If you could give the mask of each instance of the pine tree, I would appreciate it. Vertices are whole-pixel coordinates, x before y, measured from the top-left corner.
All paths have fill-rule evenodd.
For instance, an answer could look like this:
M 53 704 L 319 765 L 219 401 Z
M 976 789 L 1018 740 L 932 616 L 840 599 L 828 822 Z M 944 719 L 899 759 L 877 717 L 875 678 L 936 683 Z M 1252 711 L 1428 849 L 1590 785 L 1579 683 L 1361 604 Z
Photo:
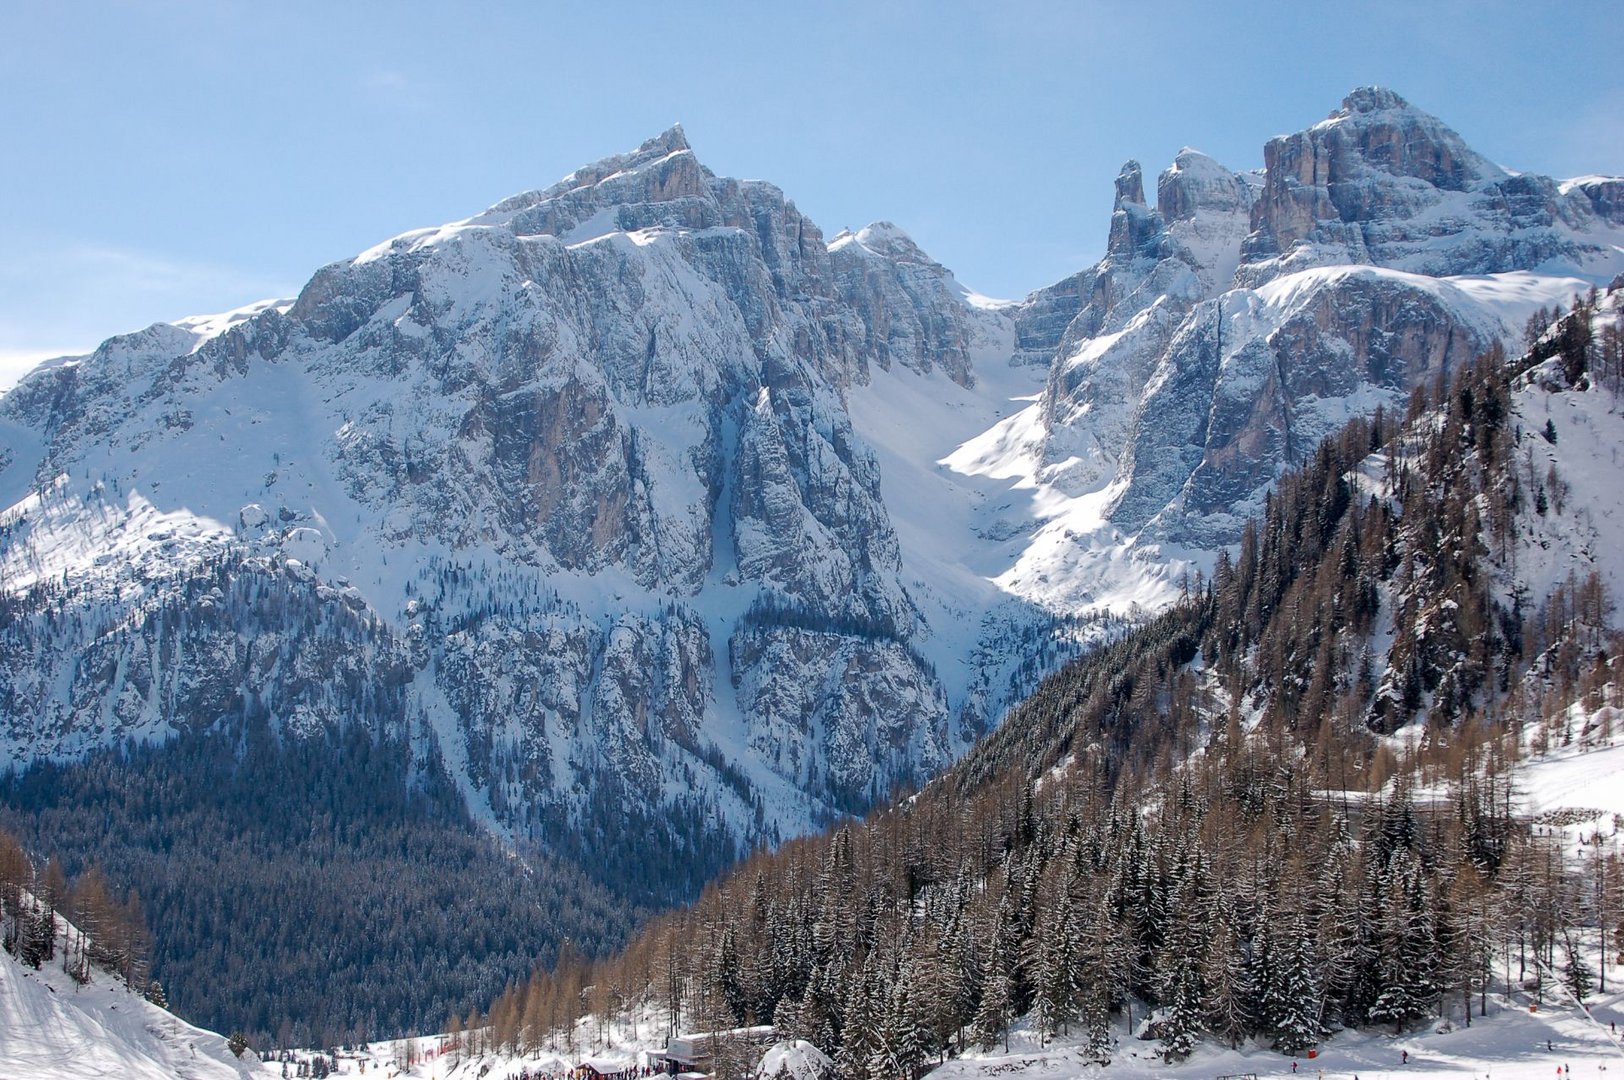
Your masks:
M 1253 1031 L 1252 1003 L 1255 996 L 1248 959 L 1248 943 L 1238 925 L 1233 903 L 1227 895 L 1220 898 L 1217 906 L 1213 937 L 1208 956 L 1206 983 L 1208 990 L 1204 1006 L 1204 1024 L 1215 1034 L 1227 1040 L 1233 1049 Z
M 1109 1024 L 1109 1002 L 1104 986 L 1091 985 L 1083 992 L 1080 1010 L 1080 1020 L 1086 1032 L 1085 1052 L 1089 1060 L 1101 1065 L 1109 1065 L 1112 1058 L 1113 1044 Z
M 38 904 L 30 911 L 26 911 L 18 917 L 18 957 L 24 963 L 37 969 L 55 957 L 55 917 L 48 905 Z
M 836 1065 L 842 1080 L 869 1080 L 871 1061 L 880 1044 L 874 996 L 872 992 L 870 974 L 866 963 L 861 970 L 854 972 L 845 1009 L 839 1051 L 836 1057 Z
M 1371 1022 L 1390 1022 L 1400 1031 L 1406 1022 L 1429 1015 L 1437 992 L 1437 977 L 1441 954 L 1430 894 L 1422 873 L 1407 848 L 1396 850 L 1388 870 L 1390 881 L 1379 928 L 1378 993 L 1368 1013 Z
M 1180 852 L 1179 863 L 1187 868 L 1170 896 L 1165 944 L 1157 956 L 1156 989 L 1162 1007 L 1160 1031 L 1164 1057 L 1171 1061 L 1181 1061 L 1193 1051 L 1202 1029 L 1204 1007 L 1209 989 L 1205 980 L 1212 931 L 1206 868 L 1203 857 L 1190 858 L 1187 849 Z
M 1202 1030 L 1203 1002 L 1206 991 L 1203 979 L 1204 951 L 1194 939 L 1194 934 L 1180 928 L 1176 922 L 1173 931 L 1175 936 L 1161 955 L 1161 1011 L 1160 1036 L 1164 1058 L 1173 1062 L 1182 1061 L 1194 1050 Z
M 1028 941 L 1024 962 L 1028 981 L 1034 992 L 1031 1014 L 1040 1035 L 1051 1036 L 1064 1031 L 1075 1015 L 1076 988 L 1073 981 L 1075 970 L 1073 936 L 1075 930 L 1069 893 L 1062 887 L 1040 921 L 1037 933 Z
M 1013 1017 L 1012 980 L 1000 963 L 989 963 L 982 985 L 980 1001 L 973 1024 L 976 1040 L 984 1050 L 991 1050 L 1002 1041 L 1007 1052 L 1008 1029 Z
M 871 1058 L 871 1077 L 875 1080 L 888 1080 L 894 1078 L 913 1080 L 923 1068 L 931 1052 L 927 1036 L 915 1012 L 909 987 L 911 981 L 905 968 L 894 980 L 877 1049 Z
M 1314 962 L 1312 934 L 1300 915 L 1291 915 L 1278 933 L 1270 938 L 1266 968 L 1266 981 L 1260 988 L 1261 1006 L 1275 1037 L 1275 1047 L 1283 1053 L 1298 1054 L 1317 1044 L 1323 1034 L 1321 1019 L 1323 1004 Z
M 1594 987 L 1594 973 L 1571 939 L 1565 941 L 1565 961 L 1561 976 L 1563 985 L 1576 1001 L 1583 1003 L 1590 995 Z

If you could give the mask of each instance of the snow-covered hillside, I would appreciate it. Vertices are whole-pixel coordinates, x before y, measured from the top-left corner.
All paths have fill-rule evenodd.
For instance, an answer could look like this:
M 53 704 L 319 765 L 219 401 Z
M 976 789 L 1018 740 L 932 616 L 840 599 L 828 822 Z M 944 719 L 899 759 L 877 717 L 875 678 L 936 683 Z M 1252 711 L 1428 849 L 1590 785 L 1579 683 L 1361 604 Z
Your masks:
M 0 1075 L 11 1080 L 236 1080 L 262 1075 L 256 1055 L 249 1049 L 239 1058 L 232 1054 L 224 1036 L 192 1026 L 127 989 L 121 981 L 97 969 L 83 986 L 63 972 L 59 963 L 46 962 L 37 971 L 0 950 Z M 59 933 L 68 927 L 59 920 Z

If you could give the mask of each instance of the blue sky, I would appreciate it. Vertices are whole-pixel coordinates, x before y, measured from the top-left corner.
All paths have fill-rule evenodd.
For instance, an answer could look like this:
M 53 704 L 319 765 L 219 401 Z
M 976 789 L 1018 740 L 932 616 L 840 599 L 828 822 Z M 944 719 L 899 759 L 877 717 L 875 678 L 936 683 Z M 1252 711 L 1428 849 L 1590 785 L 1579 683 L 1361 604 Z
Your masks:
M 0 236 L 0 386 L 34 358 L 88 348 L 112 333 L 297 291 L 315 268 L 410 228 L 461 218 L 682 121 L 700 159 L 717 173 L 773 180 L 828 232 L 893 219 L 967 284 L 990 295 L 1019 296 L 1089 264 L 1104 247 L 1113 176 L 1131 156 L 1153 177 L 1183 145 L 1194 145 L 1237 169 L 1260 166 L 1264 140 L 1322 119 L 1355 84 L 1384 83 L 1453 125 L 1482 153 L 1510 167 L 1562 176 L 1624 170 L 1624 65 L 1617 62 L 1617 6 L 1604 3 L 1407 2 L 1390 4 L 1006 3 L 614 3 L 65 1 L 0 5 Z

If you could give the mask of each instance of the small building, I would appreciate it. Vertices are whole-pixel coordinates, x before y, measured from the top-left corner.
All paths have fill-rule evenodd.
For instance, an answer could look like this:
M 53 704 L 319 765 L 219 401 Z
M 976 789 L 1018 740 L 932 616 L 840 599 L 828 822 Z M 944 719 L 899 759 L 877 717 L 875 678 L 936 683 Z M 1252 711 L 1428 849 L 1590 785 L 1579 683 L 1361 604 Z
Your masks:
M 635 1075 L 637 1070 L 636 1064 L 632 1059 L 615 1056 L 595 1055 L 581 1060 L 576 1067 L 576 1075 L 585 1080 L 611 1080 Z
M 755 1047 L 766 1047 L 774 1041 L 774 1029 L 770 1024 L 748 1027 L 677 1035 L 671 1038 L 664 1051 L 650 1052 L 650 1064 L 672 1076 L 695 1072 L 710 1072 L 718 1046 Z

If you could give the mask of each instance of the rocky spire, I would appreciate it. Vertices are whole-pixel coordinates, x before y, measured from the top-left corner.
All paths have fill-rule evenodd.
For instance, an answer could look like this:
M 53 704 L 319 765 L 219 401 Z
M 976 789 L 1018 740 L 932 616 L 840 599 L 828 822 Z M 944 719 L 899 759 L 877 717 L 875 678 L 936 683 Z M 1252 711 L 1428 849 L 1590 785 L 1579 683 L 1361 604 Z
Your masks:
M 1123 165 L 1115 182 L 1115 195 L 1111 225 L 1107 247 L 1107 257 L 1120 259 L 1154 255 L 1164 230 L 1161 216 L 1146 204 L 1143 189 L 1142 169 L 1137 161 L 1130 160 Z
M 1128 160 L 1122 167 L 1115 181 L 1115 197 L 1114 210 L 1120 210 L 1130 204 L 1145 205 L 1143 189 L 1141 165 L 1135 160 Z

